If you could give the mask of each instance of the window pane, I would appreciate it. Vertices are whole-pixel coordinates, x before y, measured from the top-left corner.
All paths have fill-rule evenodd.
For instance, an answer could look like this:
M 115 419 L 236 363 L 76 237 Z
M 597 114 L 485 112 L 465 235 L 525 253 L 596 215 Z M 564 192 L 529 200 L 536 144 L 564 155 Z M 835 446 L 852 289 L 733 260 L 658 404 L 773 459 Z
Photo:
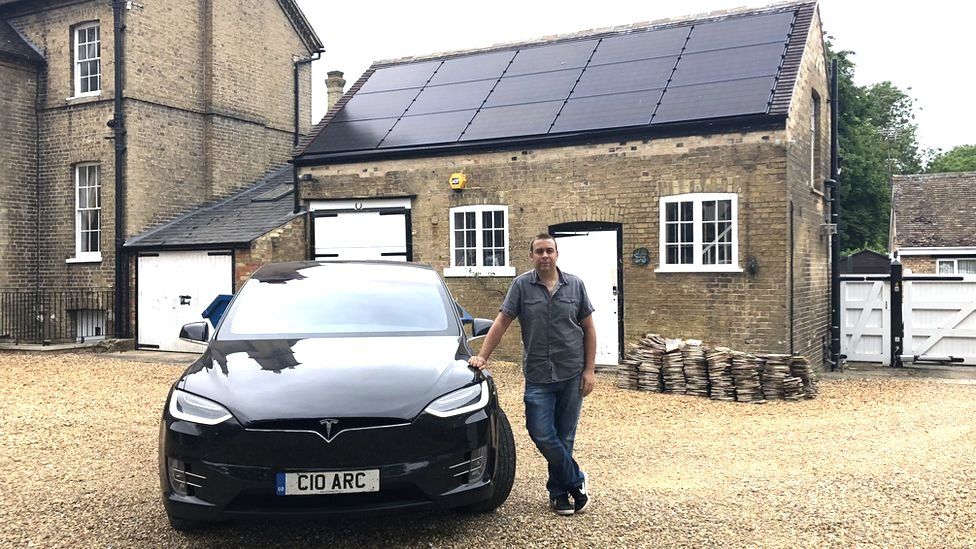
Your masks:
M 716 203 L 713 201 L 707 201 L 703 203 L 703 221 L 711 221 L 715 220 L 715 213 Z
M 681 242 L 693 242 L 693 224 L 689 223 L 681 223 Z
M 465 232 L 465 247 L 474 247 L 476 244 L 476 233 L 473 229 Z
M 494 228 L 504 228 L 504 211 L 494 211 Z
M 482 230 L 483 240 L 483 245 L 486 249 L 494 246 L 493 239 L 493 231 L 489 230 Z
M 464 220 L 463 213 L 459 212 L 454 212 L 454 218 L 455 230 L 459 230 L 464 228 Z
M 492 228 L 492 218 L 493 220 L 492 212 L 488 211 L 482 211 L 482 228 Z
M 678 203 L 666 203 L 666 221 L 677 221 Z
M 666 243 L 676 243 L 678 240 L 678 224 L 668 224 L 666 227 Z
M 723 200 L 718 202 L 718 219 L 725 221 L 731 221 L 732 217 L 731 210 L 732 212 L 731 200 Z
M 693 264 L 693 247 L 689 245 L 681 245 L 681 264 Z
M 667 257 L 666 264 L 678 264 L 678 250 L 677 246 L 673 245 L 669 245 L 667 248 Z
M 454 266 L 465 266 L 464 259 L 465 259 L 465 255 L 463 250 L 456 250 L 454 256 Z
M 976 259 L 959 259 L 958 262 L 958 274 L 976 274 Z
M 498 250 L 495 250 L 495 255 L 496 265 L 501 266 L 506 266 L 506 251 L 501 249 Z
M 464 214 L 465 220 L 465 227 L 472 229 L 475 227 L 475 212 L 467 212 Z
M 713 223 L 708 223 L 704 225 L 704 243 L 706 244 L 711 243 L 715 241 L 716 231 L 716 225 Z
M 95 252 L 100 251 L 99 238 L 99 232 L 92 231 L 94 232 L 89 233 L 88 242 L 88 250 L 86 251 Z
M 681 202 L 681 221 L 693 221 L 693 202 Z
M 954 274 L 954 265 L 952 261 L 938 261 L 938 274 Z
M 465 261 L 466 261 L 465 265 L 472 266 L 476 266 L 476 250 L 470 249 L 465 251 Z

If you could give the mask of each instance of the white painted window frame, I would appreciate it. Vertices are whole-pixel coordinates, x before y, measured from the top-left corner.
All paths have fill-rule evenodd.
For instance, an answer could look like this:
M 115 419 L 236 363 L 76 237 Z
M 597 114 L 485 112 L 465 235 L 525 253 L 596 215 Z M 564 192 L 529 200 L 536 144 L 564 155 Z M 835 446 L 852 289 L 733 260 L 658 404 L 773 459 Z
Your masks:
M 470 205 L 451 208 L 449 212 L 449 243 L 450 267 L 445 268 L 443 272 L 445 277 L 472 277 L 476 276 L 499 277 L 509 277 L 515 275 L 515 268 L 511 262 L 509 210 L 508 206 L 500 205 Z M 482 266 L 484 248 L 483 237 L 482 212 L 502 212 L 504 225 L 504 246 L 506 258 L 505 266 Z M 455 261 L 455 213 L 475 212 L 475 238 L 476 260 L 477 266 L 456 266 Z
M 66 263 L 86 263 L 102 261 L 101 247 L 102 221 L 101 216 L 102 204 L 100 163 L 94 162 L 78 163 L 74 167 L 74 194 L 75 226 L 74 230 L 75 238 L 75 257 L 67 259 Z M 91 211 L 99 210 L 98 240 L 99 246 L 99 251 L 82 251 L 82 211 Z M 96 194 L 98 206 L 94 208 L 90 207 L 82 208 L 79 200 L 80 184 L 80 174 L 82 169 L 86 170 L 95 166 L 96 181 Z
M 74 82 L 73 89 L 73 97 L 68 99 L 84 97 L 96 96 L 100 95 L 103 83 L 103 79 L 101 57 L 101 38 L 100 23 L 96 21 L 78 25 L 73 28 L 72 33 L 72 56 L 73 78 Z M 98 89 L 85 92 L 80 91 L 82 87 L 81 64 L 86 62 L 97 61 L 98 69 Z M 96 44 L 97 54 L 95 57 L 82 59 L 79 56 L 79 46 L 82 44 Z M 81 42 L 80 35 L 82 31 L 86 31 L 93 28 L 96 29 L 97 36 L 95 42 Z
M 739 265 L 738 240 L 738 196 L 734 193 L 690 193 L 660 197 L 659 202 L 659 262 L 655 271 L 664 273 L 673 272 L 725 272 L 738 273 L 743 271 Z M 728 264 L 704 264 L 702 260 L 703 250 L 703 227 L 702 202 L 730 199 L 732 216 L 731 227 L 732 262 Z M 667 264 L 666 217 L 666 204 L 683 202 L 693 202 L 693 254 L 694 264 Z
M 939 259 L 936 260 L 936 274 L 972 274 L 970 273 L 960 273 L 959 268 L 958 261 L 976 261 L 976 258 L 968 257 L 970 258 L 962 257 L 963 258 Z M 939 266 L 944 263 L 952 264 L 952 271 L 947 273 L 942 273 Z

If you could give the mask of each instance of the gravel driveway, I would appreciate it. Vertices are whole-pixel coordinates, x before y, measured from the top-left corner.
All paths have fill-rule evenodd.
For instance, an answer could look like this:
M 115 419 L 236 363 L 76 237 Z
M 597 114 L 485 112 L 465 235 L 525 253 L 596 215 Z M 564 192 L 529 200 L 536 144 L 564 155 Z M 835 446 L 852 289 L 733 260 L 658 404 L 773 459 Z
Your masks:
M 169 529 L 160 501 L 156 463 L 158 420 L 168 388 L 184 367 L 123 361 L 96 355 L 0 355 L 0 547 L 106 546 L 351 546 L 439 547 L 444 546 L 781 546 L 973 546 L 976 533 L 976 386 L 901 379 L 823 381 L 818 400 L 758 405 L 717 402 L 698 398 L 617 390 L 614 378 L 600 375 L 595 393 L 585 401 L 576 454 L 590 475 L 594 504 L 587 514 L 565 518 L 548 513 L 544 493 L 545 465 L 522 428 L 521 377 L 514 364 L 492 364 L 503 402 L 515 428 L 519 459 L 515 486 L 508 502 L 492 515 L 476 517 L 453 514 L 414 514 L 385 519 L 334 519 L 307 521 L 228 523 L 185 536 Z

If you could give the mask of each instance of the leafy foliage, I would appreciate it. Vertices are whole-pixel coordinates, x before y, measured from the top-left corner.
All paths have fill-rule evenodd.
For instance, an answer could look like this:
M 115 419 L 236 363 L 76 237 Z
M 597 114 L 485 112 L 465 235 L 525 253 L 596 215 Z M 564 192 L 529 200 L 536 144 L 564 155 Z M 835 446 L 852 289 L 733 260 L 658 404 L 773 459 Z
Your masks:
M 937 154 L 929 163 L 926 168 L 927 173 L 963 172 L 970 171 L 976 171 L 976 145 L 960 145 L 948 151 Z
M 888 81 L 860 87 L 854 83 L 855 64 L 852 59 L 854 53 L 848 50 L 833 52 L 828 40 L 828 55 L 838 60 L 839 115 L 838 122 L 839 149 L 842 161 L 840 178 L 841 214 L 839 230 L 841 246 L 845 253 L 866 248 L 885 253 L 888 247 L 891 189 L 890 185 L 891 175 L 920 173 L 922 160 L 916 133 L 917 125 L 914 119 L 914 103 L 910 96 Z

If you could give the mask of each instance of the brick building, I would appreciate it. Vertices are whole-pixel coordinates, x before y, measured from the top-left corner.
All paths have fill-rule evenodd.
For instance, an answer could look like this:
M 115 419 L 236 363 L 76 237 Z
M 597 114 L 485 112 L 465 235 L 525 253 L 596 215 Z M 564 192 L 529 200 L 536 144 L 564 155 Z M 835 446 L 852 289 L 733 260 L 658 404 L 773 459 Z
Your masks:
M 830 137 L 827 69 L 819 13 L 814 2 L 794 2 L 761 9 L 725 12 L 446 54 L 375 63 L 314 129 L 297 158 L 300 202 L 309 209 L 310 259 L 397 258 L 430 263 L 442 272 L 457 300 L 475 316 L 493 317 L 513 276 L 531 267 L 526 247 L 531 237 L 542 230 L 556 234 L 562 269 L 582 276 L 597 309 L 598 363 L 615 364 L 625 344 L 648 332 L 702 340 L 746 351 L 797 352 L 822 365 L 829 315 L 829 240 L 822 228 L 827 212 L 823 181 L 829 174 Z M 496 355 L 515 358 L 517 338 L 509 335 Z
M 198 0 L 135 3 L 92 0 L 0 0 L 0 80 L 4 81 L 0 125 L 5 139 L 0 156 L 6 177 L 0 187 L 0 222 L 6 228 L 0 241 L 0 287 L 3 291 L 0 336 L 18 340 L 42 340 L 111 335 L 131 335 L 130 317 L 113 314 L 120 305 L 134 311 L 137 293 L 116 280 L 137 280 L 135 257 L 116 261 L 123 241 L 205 204 L 213 203 L 255 183 L 289 158 L 298 135 L 310 130 L 310 60 L 323 46 L 293 0 Z M 116 21 L 123 27 L 116 44 Z M 122 90 L 115 74 L 121 74 Z
M 890 248 L 905 268 L 915 273 L 961 274 L 976 275 L 976 172 L 961 172 L 894 176 L 892 183 L 892 211 L 891 215 Z

